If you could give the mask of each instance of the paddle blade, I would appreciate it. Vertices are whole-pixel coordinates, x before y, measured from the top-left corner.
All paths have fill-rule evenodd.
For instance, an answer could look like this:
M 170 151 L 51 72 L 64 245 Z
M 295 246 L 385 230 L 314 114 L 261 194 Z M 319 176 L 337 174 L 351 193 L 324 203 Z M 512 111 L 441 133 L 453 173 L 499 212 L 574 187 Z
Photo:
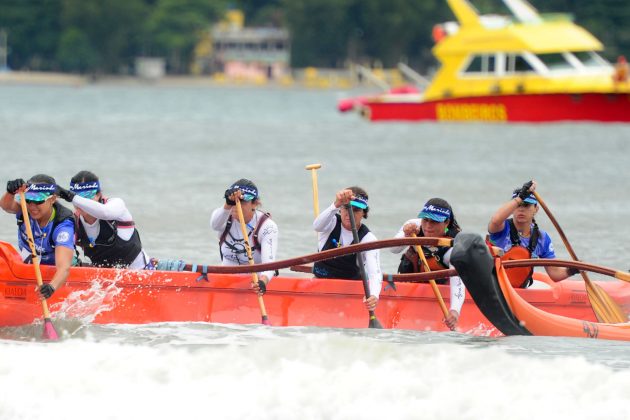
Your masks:
M 381 324 L 372 311 L 370 313 L 369 328 L 383 329 L 382 325 Z
M 58 335 L 50 318 L 45 318 L 44 321 L 44 327 L 43 331 L 42 338 L 46 340 L 51 340 L 55 341 L 59 339 Z
M 262 316 L 262 321 L 261 321 L 263 325 L 271 326 L 272 325 L 269 320 L 267 316 L 265 315 L 266 316 Z
M 616 302 L 598 285 L 589 281 L 586 285 L 587 294 L 597 318 L 600 322 L 611 323 L 623 323 L 628 322 L 627 316 Z

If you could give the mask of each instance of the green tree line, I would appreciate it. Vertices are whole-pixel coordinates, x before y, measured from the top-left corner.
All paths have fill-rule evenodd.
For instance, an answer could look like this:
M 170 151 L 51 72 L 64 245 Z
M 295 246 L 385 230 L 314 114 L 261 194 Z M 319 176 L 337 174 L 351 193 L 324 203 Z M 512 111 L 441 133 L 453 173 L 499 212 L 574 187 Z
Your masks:
M 434 24 L 455 19 L 444 0 L 133 0 L 0 0 L 0 27 L 9 37 L 9 67 L 18 70 L 22 69 L 105 74 L 127 73 L 131 70 L 134 58 L 140 56 L 159 56 L 167 58 L 167 69 L 170 73 L 183 74 L 189 72 L 195 45 L 213 23 L 220 19 L 228 7 L 237 7 L 245 12 L 247 25 L 287 27 L 291 33 L 291 54 L 293 67 L 343 67 L 348 61 L 372 63 L 379 60 L 384 66 L 392 66 L 402 59 L 422 71 L 433 64 L 431 32 Z M 625 0 L 531 0 L 541 12 L 560 12 L 572 14 L 578 24 L 588 29 L 607 46 L 606 57 L 614 60 L 618 54 L 630 52 L 630 3 Z M 500 0 L 471 0 L 482 13 L 508 13 Z

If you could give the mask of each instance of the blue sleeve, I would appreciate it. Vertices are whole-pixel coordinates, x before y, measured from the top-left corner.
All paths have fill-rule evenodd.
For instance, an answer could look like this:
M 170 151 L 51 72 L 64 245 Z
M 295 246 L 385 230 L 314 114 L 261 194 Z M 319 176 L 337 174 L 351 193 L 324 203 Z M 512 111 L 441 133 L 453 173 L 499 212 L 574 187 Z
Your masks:
M 545 231 L 541 231 L 541 236 L 539 241 L 538 248 L 539 253 L 538 254 L 539 258 L 556 259 L 555 251 L 550 237 Z
M 68 219 L 59 224 L 54 230 L 52 239 L 55 246 L 63 246 L 74 250 L 75 242 L 75 236 L 74 225 L 73 221 Z
M 503 230 L 494 233 L 490 233 L 489 236 L 490 241 L 496 246 L 501 247 L 499 248 L 505 249 L 510 242 L 510 234 L 509 223 L 507 219 L 504 223 Z

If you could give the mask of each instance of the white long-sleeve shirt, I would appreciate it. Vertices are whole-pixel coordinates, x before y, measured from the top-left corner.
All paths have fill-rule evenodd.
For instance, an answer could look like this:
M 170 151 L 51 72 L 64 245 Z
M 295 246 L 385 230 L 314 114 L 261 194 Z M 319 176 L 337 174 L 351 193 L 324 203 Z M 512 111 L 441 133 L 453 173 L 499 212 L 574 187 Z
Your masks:
M 128 222 L 133 220 L 132 216 L 122 199 L 118 198 L 110 198 L 104 203 L 89 199 L 76 194 L 72 201 L 74 207 L 82 210 L 96 219 L 94 223 L 90 224 L 80 215 L 80 222 L 84 228 L 88 238 L 95 240 L 98 236 L 100 232 L 100 220 Z M 150 259 L 143 249 L 129 266 L 132 269 L 141 269 L 145 268 Z M 117 226 L 117 235 L 123 240 L 127 241 L 132 237 L 135 227 Z
M 450 279 L 450 309 L 455 310 L 459 313 L 461 313 L 461 309 L 463 305 L 465 297 L 465 287 L 462 280 L 459 276 L 452 276 Z M 393 238 L 404 238 L 405 236 L 403 228 L 406 224 L 412 223 L 416 225 L 419 230 L 421 228 L 421 219 L 415 218 L 407 221 L 403 224 L 398 232 Z M 450 267 L 448 268 L 454 268 L 450 263 L 450 257 L 452 252 L 452 248 L 445 253 L 442 261 Z M 397 254 L 401 252 L 407 248 L 407 246 L 391 247 L 390 252 Z
M 383 277 L 380 264 L 380 253 L 378 249 L 362 252 L 365 271 L 368 277 L 370 294 L 378 298 L 382 287 L 382 279 Z M 319 250 L 321 251 L 325 245 L 330 234 L 336 226 L 336 214 L 340 211 L 333 203 L 329 207 L 322 211 L 313 223 L 313 227 L 318 233 Z M 351 230 L 345 229 L 342 224 L 339 242 L 339 246 L 350 245 L 353 241 L 353 234 Z M 368 232 L 361 240 L 360 243 L 364 243 L 378 240 L 372 232 Z
M 227 266 L 242 265 L 246 265 L 249 263 L 244 243 L 244 240 L 239 220 L 234 218 L 229 231 L 226 236 L 225 241 L 221 246 L 222 260 L 222 264 Z M 252 254 L 255 264 L 274 262 L 276 258 L 279 232 L 277 224 L 269 217 L 263 223 L 258 233 L 258 242 L 260 245 L 260 249 L 252 249 Z M 220 207 L 213 211 L 211 218 L 211 226 L 213 230 L 217 232 L 220 238 L 226 227 L 228 221 L 231 216 L 231 210 Z M 264 213 L 257 209 L 253 217 L 246 226 L 250 246 L 254 247 L 253 238 L 253 233 L 261 217 Z M 270 281 L 274 274 L 274 270 L 257 273 L 260 276 L 266 276 Z

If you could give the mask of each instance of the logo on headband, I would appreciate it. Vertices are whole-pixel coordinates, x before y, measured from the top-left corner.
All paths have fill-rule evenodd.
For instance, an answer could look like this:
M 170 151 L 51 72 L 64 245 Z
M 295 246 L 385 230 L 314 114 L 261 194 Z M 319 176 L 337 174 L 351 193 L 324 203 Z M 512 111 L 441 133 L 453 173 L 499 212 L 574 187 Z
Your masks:
M 361 195 L 355 195 L 355 198 L 350 201 L 350 204 L 354 207 L 364 210 L 368 208 L 368 202 L 367 198 Z
M 95 181 L 96 182 L 75 183 L 70 185 L 70 190 L 74 192 L 79 192 L 87 190 L 96 189 L 100 189 L 100 185 L 99 182 Z
M 54 193 L 55 189 L 55 185 L 53 184 L 30 184 L 28 187 L 27 191 L 31 192 L 46 193 L 50 193 L 50 194 Z
M 443 222 L 451 217 L 451 213 L 450 209 L 429 204 L 424 206 L 422 210 L 418 215 L 419 218 L 428 218 L 434 220 L 438 222 Z
M 81 196 L 85 198 L 91 199 L 95 197 L 100 190 L 100 183 L 97 181 L 93 181 L 91 182 L 75 183 L 70 185 L 70 190 Z
M 250 187 L 246 186 L 233 185 L 232 188 L 234 190 L 240 190 L 243 194 L 243 200 L 247 201 L 251 201 L 257 198 L 258 196 L 258 190 L 255 188 Z

